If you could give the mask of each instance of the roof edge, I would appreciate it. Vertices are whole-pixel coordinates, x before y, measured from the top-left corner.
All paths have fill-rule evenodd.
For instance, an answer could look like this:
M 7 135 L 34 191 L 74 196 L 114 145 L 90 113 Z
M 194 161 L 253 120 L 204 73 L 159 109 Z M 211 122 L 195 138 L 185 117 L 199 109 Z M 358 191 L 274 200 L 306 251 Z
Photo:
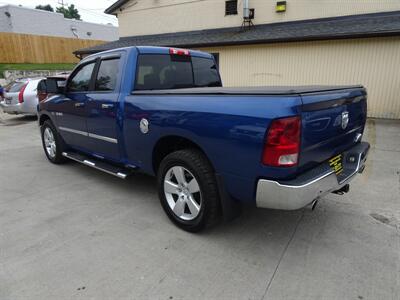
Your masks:
M 114 14 L 115 10 L 119 9 L 122 6 L 129 1 L 131 0 L 119 0 L 117 1 L 107 8 L 105 9 L 104 13 L 109 14 Z
M 176 44 L 160 46 L 161 47 L 178 47 L 182 48 L 205 47 L 232 46 L 248 45 L 271 44 L 283 43 L 304 42 L 335 40 L 361 39 L 364 38 L 390 37 L 400 36 L 400 31 L 390 31 L 388 32 L 384 32 L 368 34 L 361 33 L 357 34 L 345 35 L 333 35 L 327 36 L 309 37 L 293 38 L 270 40 L 271 39 L 265 40 L 249 41 L 227 42 L 203 43 L 190 44 L 174 45 Z M 88 50 L 82 49 L 77 50 L 72 53 L 78 55 L 94 54 L 97 53 L 110 50 L 115 48 L 113 48 L 102 50 L 93 50 L 89 48 Z

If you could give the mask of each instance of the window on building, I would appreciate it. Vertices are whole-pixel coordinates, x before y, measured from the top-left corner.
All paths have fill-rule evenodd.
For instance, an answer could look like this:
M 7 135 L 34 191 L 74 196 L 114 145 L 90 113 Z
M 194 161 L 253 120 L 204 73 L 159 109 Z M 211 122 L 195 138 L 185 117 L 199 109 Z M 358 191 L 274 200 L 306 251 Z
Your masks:
M 119 59 L 107 59 L 109 60 L 105 60 L 101 61 L 100 65 L 95 84 L 95 90 L 98 91 L 112 91 L 115 89 L 118 76 L 118 71 Z
M 228 0 L 230 1 L 225 1 L 225 15 L 236 15 L 238 14 L 237 7 L 237 0 Z
M 76 73 L 72 75 L 72 77 L 69 82 L 68 89 L 69 92 L 73 92 L 88 91 L 89 89 L 91 79 L 93 70 L 96 62 L 92 62 L 85 65 L 80 68 Z

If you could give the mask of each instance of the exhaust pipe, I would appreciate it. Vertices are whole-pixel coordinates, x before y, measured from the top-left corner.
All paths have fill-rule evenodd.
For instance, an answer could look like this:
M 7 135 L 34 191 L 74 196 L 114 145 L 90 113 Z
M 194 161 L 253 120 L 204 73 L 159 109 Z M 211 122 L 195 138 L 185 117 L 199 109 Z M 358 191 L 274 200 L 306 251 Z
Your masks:
M 316 207 L 318 203 L 318 199 L 316 199 L 312 202 L 311 207 L 311 209 L 313 212 Z
M 344 185 L 341 189 L 331 192 L 338 195 L 342 195 L 349 192 L 350 186 L 351 185 L 348 184 Z
M 338 195 L 342 195 L 349 192 L 350 186 L 349 184 L 345 184 L 341 189 L 331 192 Z M 311 210 L 314 211 L 318 203 L 319 199 L 318 198 L 314 200 L 313 200 L 311 204 Z

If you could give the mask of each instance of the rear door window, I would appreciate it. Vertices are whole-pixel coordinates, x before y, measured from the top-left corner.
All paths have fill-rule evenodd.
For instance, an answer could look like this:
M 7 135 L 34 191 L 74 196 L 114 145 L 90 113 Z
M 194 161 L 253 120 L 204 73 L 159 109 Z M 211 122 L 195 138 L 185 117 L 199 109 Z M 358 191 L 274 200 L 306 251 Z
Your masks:
M 98 91 L 111 91 L 115 90 L 119 69 L 119 59 L 115 58 L 117 59 L 113 59 L 101 60 L 97 76 L 95 83 L 95 90 Z
M 135 87 L 136 90 L 178 89 L 181 88 L 186 88 L 212 86 L 221 86 L 221 84 L 217 69 L 213 59 L 194 57 L 189 56 L 167 55 L 143 54 L 139 55 Z

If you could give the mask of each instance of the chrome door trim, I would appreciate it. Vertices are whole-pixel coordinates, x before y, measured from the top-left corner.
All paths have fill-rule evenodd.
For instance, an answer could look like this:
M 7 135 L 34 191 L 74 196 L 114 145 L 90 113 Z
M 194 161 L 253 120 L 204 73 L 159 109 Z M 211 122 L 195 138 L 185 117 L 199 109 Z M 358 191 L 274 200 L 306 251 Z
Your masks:
M 88 135 L 89 137 L 105 141 L 112 143 L 118 144 L 116 143 L 118 143 L 117 139 L 112 138 L 108 137 L 95 134 L 91 133 L 88 133 Z
M 88 136 L 88 133 L 83 131 L 78 130 L 65 127 L 59 126 L 59 128 L 60 130 L 72 133 L 79 134 L 84 136 Z
M 95 134 L 82 131 L 69 128 L 60 126 L 58 128 L 63 131 L 64 131 L 81 135 L 97 139 L 105 141 L 116 144 L 118 143 L 118 140 L 113 138 L 108 137 Z

